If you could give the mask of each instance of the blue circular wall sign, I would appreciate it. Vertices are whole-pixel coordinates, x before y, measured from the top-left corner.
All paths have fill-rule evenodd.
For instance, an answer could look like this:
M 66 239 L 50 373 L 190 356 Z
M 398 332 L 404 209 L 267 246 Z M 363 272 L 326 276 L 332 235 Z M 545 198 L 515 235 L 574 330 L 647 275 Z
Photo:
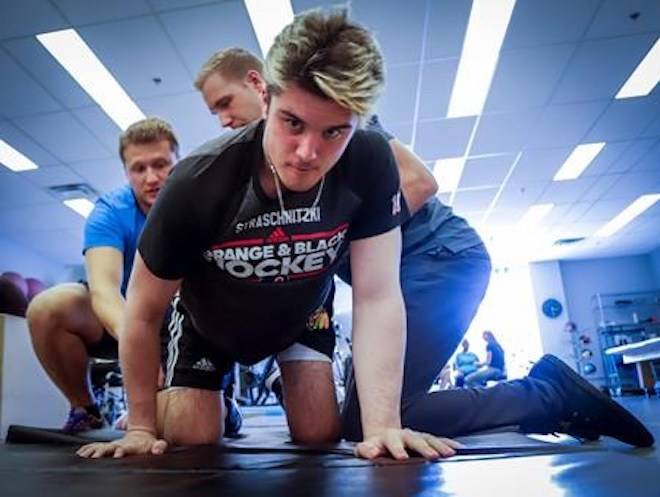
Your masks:
M 562 304 L 557 300 L 553 298 L 549 298 L 543 302 L 542 307 L 542 311 L 545 316 L 552 319 L 556 318 L 561 315 L 563 308 Z

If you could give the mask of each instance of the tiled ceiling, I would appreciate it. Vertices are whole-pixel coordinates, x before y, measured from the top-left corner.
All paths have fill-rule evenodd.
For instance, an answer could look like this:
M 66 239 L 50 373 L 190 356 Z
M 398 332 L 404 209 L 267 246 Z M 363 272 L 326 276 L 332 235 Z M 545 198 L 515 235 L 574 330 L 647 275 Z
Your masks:
M 660 87 L 645 97 L 614 101 L 614 95 L 660 35 L 660 0 L 518 0 L 482 116 L 448 119 L 446 114 L 471 7 L 469 0 L 352 0 L 352 15 L 376 33 L 386 57 L 389 82 L 377 109 L 384 125 L 417 152 L 431 169 L 437 160 L 467 154 L 466 167 L 453 202 L 457 212 L 480 224 L 484 232 L 515 225 L 530 204 L 552 201 L 557 206 L 542 223 L 551 239 L 585 236 L 588 240 L 566 248 L 548 251 L 544 257 L 597 257 L 643 253 L 660 246 L 660 203 L 613 237 L 599 241 L 587 238 L 642 193 L 660 193 Z M 259 53 L 257 41 L 242 0 L 1 0 L 0 7 L 0 137 L 39 164 L 41 169 L 17 174 L 0 167 L 0 234 L 61 264 L 79 264 L 83 219 L 59 203 L 46 188 L 81 181 L 104 193 L 125 181 L 115 150 L 119 129 L 34 38 L 37 33 L 74 27 L 145 113 L 169 119 L 178 132 L 184 153 L 222 132 L 191 84 L 199 67 L 212 52 L 226 46 L 241 46 Z M 552 177 L 577 144 L 604 140 L 608 144 L 579 180 L 555 183 Z M 335 3 L 310 0 L 292 0 L 294 12 Z

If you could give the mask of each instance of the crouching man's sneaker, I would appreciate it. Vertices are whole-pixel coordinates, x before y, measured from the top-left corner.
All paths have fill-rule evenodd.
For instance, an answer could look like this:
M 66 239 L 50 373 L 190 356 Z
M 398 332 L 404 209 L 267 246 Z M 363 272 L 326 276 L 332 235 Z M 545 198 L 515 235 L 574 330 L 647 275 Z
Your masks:
M 566 433 L 581 439 L 596 440 L 601 435 L 609 436 L 631 445 L 639 447 L 651 447 L 654 443 L 654 438 L 638 419 L 625 409 L 602 393 L 555 356 L 545 355 L 530 370 L 529 377 L 535 378 L 549 382 L 558 390 L 564 401 L 561 419 L 545 422 L 544 431 Z
M 63 432 L 71 434 L 87 431 L 94 429 L 101 429 L 104 425 L 104 420 L 95 405 L 90 407 L 77 407 L 71 408 L 66 422 L 62 429 Z
M 227 414 L 225 419 L 224 436 L 229 437 L 236 437 L 239 433 L 243 420 L 238 404 L 235 399 L 228 396 L 224 396 L 224 402 L 227 410 Z

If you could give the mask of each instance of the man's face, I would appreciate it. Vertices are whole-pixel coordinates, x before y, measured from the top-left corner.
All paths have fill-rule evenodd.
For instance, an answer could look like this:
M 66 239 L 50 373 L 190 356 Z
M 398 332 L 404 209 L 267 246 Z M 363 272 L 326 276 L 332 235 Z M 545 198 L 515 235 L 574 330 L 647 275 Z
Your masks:
M 129 144 L 123 151 L 126 175 L 130 185 L 142 210 L 146 213 L 154 203 L 159 192 L 163 186 L 174 164 L 176 159 L 168 140 L 161 140 L 142 144 Z
M 243 80 L 226 78 L 218 73 L 212 73 L 206 80 L 201 89 L 203 97 L 209 109 L 213 114 L 217 115 L 222 126 L 234 129 L 245 125 L 262 117 L 264 109 L 261 94 L 263 90 L 263 81 L 257 71 L 249 71 Z
M 322 98 L 308 92 L 295 85 L 291 85 L 279 95 L 273 95 L 268 106 L 264 136 L 264 148 L 267 158 L 274 166 L 280 179 L 287 189 L 294 191 L 306 191 L 313 187 L 339 160 L 350 140 L 358 124 L 358 118 L 355 113 L 331 100 Z

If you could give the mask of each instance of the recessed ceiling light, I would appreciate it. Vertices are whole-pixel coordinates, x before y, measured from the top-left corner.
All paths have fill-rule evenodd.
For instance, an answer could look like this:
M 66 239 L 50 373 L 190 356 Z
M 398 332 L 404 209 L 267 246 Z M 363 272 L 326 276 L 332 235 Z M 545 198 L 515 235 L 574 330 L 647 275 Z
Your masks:
M 449 118 L 472 116 L 481 114 L 488 94 L 499 57 L 502 44 L 505 37 L 515 4 L 515 0 L 473 0 L 472 7 L 462 51 L 449 105 L 448 114 Z
M 465 164 L 465 157 L 454 157 L 456 158 L 441 159 L 436 161 L 434 165 L 433 172 L 434 177 L 438 185 L 438 194 L 445 193 L 453 193 L 458 187 Z
M 603 142 L 596 143 L 582 144 L 577 146 L 554 176 L 553 181 L 559 181 L 572 180 L 578 178 L 601 151 L 606 144 Z
M 0 139 L 0 162 L 12 171 L 18 172 L 37 169 L 38 165 L 36 164 L 23 154 L 4 141 Z
M 89 199 L 85 198 L 73 198 L 62 201 L 65 205 L 79 214 L 84 217 L 87 218 L 93 209 L 94 205 Z
M 595 237 L 604 237 L 611 236 L 655 204 L 660 198 L 660 194 L 648 194 L 641 196 L 605 225 L 594 234 Z
M 623 99 L 648 95 L 653 90 L 660 80 L 660 36 L 653 46 L 628 79 L 616 95 L 615 99 Z
M 554 208 L 554 203 L 547 203 L 545 204 L 536 204 L 531 206 L 525 213 L 522 217 L 519 222 L 519 226 L 525 228 L 534 226 L 540 223 L 541 220 L 548 215 L 550 211 Z
M 73 28 L 36 35 L 37 39 L 66 70 L 115 123 L 123 130 L 133 123 L 146 117 L 90 48 Z
M 294 15 L 290 0 L 244 0 L 244 4 L 247 10 L 263 56 L 265 57 L 275 38 L 284 27 L 293 21 Z

